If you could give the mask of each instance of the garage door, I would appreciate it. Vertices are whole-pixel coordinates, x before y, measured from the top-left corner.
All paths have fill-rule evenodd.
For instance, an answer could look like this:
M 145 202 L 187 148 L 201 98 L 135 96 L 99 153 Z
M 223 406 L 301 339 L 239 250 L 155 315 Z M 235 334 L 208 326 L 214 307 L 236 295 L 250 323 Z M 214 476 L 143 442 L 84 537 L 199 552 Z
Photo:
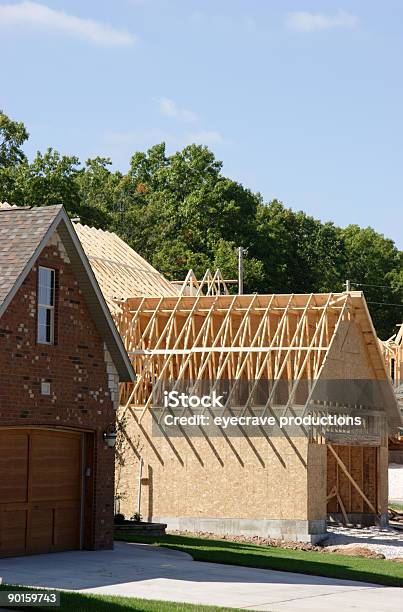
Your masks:
M 82 434 L 47 430 L 5 430 L 0 430 L 0 557 L 75 549 L 80 548 L 82 449 Z

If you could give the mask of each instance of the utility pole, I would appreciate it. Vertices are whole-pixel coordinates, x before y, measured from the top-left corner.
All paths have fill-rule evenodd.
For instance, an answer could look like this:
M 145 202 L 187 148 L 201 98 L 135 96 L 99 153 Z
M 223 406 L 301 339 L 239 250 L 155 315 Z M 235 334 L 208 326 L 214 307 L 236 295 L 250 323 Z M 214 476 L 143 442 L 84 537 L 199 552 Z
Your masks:
M 244 271 L 243 258 L 246 253 L 247 253 L 247 249 L 246 249 L 241 246 L 239 247 L 238 248 L 238 291 L 239 295 L 243 294 L 244 290 L 243 292 L 244 286 L 243 288 Z
M 350 292 L 351 290 L 351 282 L 350 280 L 346 280 L 345 282 L 346 292 Z

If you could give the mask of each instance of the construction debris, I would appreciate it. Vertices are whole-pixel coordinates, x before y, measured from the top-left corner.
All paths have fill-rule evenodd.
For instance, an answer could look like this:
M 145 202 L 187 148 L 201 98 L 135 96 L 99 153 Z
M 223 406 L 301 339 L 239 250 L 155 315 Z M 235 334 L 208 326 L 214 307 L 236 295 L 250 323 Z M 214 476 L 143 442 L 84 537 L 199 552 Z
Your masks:
M 314 545 L 307 543 L 270 538 L 240 536 L 222 536 L 209 532 L 170 531 L 169 534 L 191 537 L 196 537 L 211 540 L 220 540 L 238 543 L 252 544 L 257 546 L 326 553 L 335 553 L 340 555 L 362 557 L 370 559 L 387 559 L 399 562 L 403 561 L 403 556 L 395 556 L 403 554 L 403 538 L 400 543 L 395 541 L 396 536 L 392 530 L 374 531 L 370 532 L 360 529 L 348 529 L 349 536 L 341 534 L 334 528 L 330 528 L 329 537 L 318 545 Z M 345 544 L 341 543 L 348 537 L 355 538 L 355 542 Z M 377 543 L 378 538 L 377 533 L 382 539 L 390 544 Z M 335 541 L 339 539 L 340 543 L 328 545 L 329 541 Z

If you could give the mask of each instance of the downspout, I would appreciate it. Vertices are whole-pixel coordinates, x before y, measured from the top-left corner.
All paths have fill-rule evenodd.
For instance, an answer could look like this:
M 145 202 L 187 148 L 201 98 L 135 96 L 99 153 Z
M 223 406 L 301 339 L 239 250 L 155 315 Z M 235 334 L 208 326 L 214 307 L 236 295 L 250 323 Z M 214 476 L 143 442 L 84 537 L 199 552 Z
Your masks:
M 142 475 L 143 465 L 144 461 L 142 457 L 140 457 L 139 473 L 138 478 L 138 491 L 137 508 L 137 512 L 140 516 L 141 503 L 141 499 Z

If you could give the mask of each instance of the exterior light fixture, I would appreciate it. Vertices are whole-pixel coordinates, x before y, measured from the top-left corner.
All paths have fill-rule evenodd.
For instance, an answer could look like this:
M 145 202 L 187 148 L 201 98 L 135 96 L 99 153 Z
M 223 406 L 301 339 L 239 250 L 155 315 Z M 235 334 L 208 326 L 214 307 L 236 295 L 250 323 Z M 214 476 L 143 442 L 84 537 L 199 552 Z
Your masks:
M 115 447 L 116 443 L 116 439 L 117 435 L 116 432 L 112 426 L 110 426 L 104 431 L 102 435 L 103 439 L 107 446 L 111 448 Z

